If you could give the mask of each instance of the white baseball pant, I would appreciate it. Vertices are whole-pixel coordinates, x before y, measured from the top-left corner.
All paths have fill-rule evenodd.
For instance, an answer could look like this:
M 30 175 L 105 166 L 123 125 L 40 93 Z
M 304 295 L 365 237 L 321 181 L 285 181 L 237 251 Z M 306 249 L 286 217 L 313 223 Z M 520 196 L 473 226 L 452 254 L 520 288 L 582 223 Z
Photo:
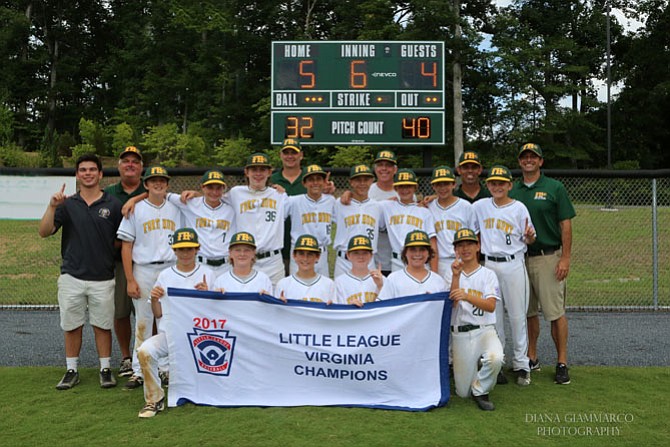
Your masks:
M 504 350 L 505 345 L 504 316 L 506 311 L 510 323 L 513 348 L 513 355 L 512 366 L 514 370 L 522 370 L 529 371 L 527 323 L 526 318 L 529 300 L 529 282 L 523 255 L 509 261 L 501 262 L 486 260 L 486 267 L 496 272 L 500 287 L 503 306 L 496 305 L 496 329 Z
M 456 394 L 461 397 L 466 398 L 471 394 L 477 396 L 487 394 L 494 388 L 498 374 L 502 366 L 504 358 L 504 351 L 496 332 L 494 326 L 486 326 L 481 328 L 462 333 L 456 332 L 451 333 L 452 339 L 454 379 Z M 481 367 L 478 366 L 481 360 Z

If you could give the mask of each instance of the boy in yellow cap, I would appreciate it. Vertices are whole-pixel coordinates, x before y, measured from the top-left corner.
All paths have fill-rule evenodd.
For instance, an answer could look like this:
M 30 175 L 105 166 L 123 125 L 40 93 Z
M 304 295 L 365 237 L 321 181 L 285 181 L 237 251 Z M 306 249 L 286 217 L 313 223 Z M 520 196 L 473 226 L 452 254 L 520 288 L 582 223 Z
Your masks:
M 362 308 L 364 303 L 376 301 L 379 293 L 383 286 L 384 278 L 380 269 L 370 270 L 369 266 L 373 258 L 372 240 L 367 236 L 363 235 L 356 235 L 350 239 L 347 250 L 347 258 L 351 264 L 351 270 L 338 276 L 335 280 L 337 297 L 337 303 L 342 304 L 352 304 Z
M 161 379 L 158 365 L 168 358 L 168 344 L 166 334 L 161 326 L 163 311 L 160 300 L 167 296 L 167 288 L 193 288 L 197 290 L 208 290 L 208 282 L 212 281 L 214 276 L 212 271 L 208 266 L 196 263 L 196 256 L 200 246 L 197 233 L 191 228 L 180 228 L 172 235 L 172 247 L 177 259 L 176 265 L 165 269 L 159 275 L 150 295 L 150 305 L 157 320 L 158 333 L 143 342 L 138 349 L 138 356 L 144 379 L 144 389 L 145 405 L 139 413 L 139 418 L 151 418 L 164 409 L 164 398 L 165 394 L 161 386 Z M 167 372 L 164 368 L 162 372 Z
M 289 299 L 318 302 L 323 302 L 329 304 L 333 302 L 336 298 L 334 282 L 326 276 L 320 274 L 315 271 L 315 266 L 321 256 L 321 252 L 318 241 L 314 236 L 305 234 L 297 238 L 292 255 L 298 267 L 298 271 L 294 274 L 288 276 L 279 281 L 275 287 L 274 296 L 283 300 Z
M 426 293 L 435 293 L 448 291 L 447 285 L 444 279 L 438 274 L 430 270 L 428 266 L 435 253 L 428 234 L 421 230 L 414 230 L 407 234 L 401 256 L 402 261 L 406 267 L 390 274 L 386 279 L 377 299 L 383 300 Z

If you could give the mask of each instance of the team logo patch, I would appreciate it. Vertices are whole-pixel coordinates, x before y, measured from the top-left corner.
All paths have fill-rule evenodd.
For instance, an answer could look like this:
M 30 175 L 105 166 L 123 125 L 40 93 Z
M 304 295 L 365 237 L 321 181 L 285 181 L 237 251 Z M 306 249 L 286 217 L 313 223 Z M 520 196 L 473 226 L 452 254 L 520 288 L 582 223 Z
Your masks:
M 537 200 L 547 200 L 547 194 L 548 193 L 539 191 L 535 193 L 535 195 L 534 199 Z
M 98 210 L 98 214 L 100 218 L 107 219 L 111 215 L 111 211 L 107 208 L 101 208 Z
M 210 374 L 221 376 L 228 376 L 231 368 L 236 337 L 229 335 L 229 331 L 225 330 L 221 330 L 205 331 L 194 327 L 194 332 L 186 335 L 188 335 L 196 366 L 198 373 Z

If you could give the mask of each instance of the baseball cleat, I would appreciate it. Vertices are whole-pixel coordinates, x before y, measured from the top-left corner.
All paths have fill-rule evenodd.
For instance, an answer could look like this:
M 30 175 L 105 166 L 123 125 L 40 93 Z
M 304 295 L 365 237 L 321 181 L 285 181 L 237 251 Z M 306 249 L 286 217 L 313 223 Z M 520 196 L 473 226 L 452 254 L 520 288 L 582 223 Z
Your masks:
M 114 377 L 110 368 L 105 368 L 99 371 L 100 384 L 101 388 L 114 388 L 117 384 L 116 380 Z
M 80 383 L 79 373 L 72 369 L 68 369 L 56 387 L 57 390 L 67 390 L 72 388 Z
M 119 368 L 118 375 L 120 377 L 128 377 L 132 376 L 133 372 L 132 365 L 132 359 L 129 357 L 127 357 L 122 360 Z
M 508 384 L 508 380 L 501 369 L 498 374 L 496 381 L 497 386 L 498 385 L 501 385 Z
M 530 371 L 540 371 L 541 369 L 541 365 L 539 361 L 539 359 L 537 359 L 534 361 L 531 359 L 529 359 L 529 365 Z
M 473 398 L 477 404 L 480 409 L 484 411 L 491 411 L 495 410 L 495 406 L 489 399 L 489 394 L 483 394 L 485 395 L 475 396 L 473 394 Z
M 570 383 L 570 377 L 569 377 L 567 365 L 562 363 L 558 363 L 556 367 L 555 382 L 557 384 L 561 384 L 565 385 Z
M 149 418 L 153 417 L 158 413 L 164 410 L 164 398 L 159 401 L 154 403 L 149 401 L 140 411 L 138 415 L 139 418 Z
M 168 388 L 169 386 L 169 371 L 159 371 L 159 377 L 161 381 L 161 386 Z
M 517 385 L 525 387 L 530 385 L 531 381 L 530 375 L 530 371 L 522 370 L 516 370 L 513 372 L 517 375 L 516 381 Z
M 124 388 L 126 390 L 132 390 L 143 386 L 144 381 L 143 378 L 137 375 L 132 375 L 125 385 Z

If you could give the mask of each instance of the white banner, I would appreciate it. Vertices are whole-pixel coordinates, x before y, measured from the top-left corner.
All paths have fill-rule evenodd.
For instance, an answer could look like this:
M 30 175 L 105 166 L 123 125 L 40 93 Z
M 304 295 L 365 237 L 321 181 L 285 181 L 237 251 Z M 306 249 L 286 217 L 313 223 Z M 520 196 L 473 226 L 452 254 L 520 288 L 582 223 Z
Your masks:
M 450 396 L 448 359 L 449 328 L 451 305 L 447 293 L 421 295 L 367 304 L 360 309 L 353 306 L 293 301 L 286 304 L 272 297 L 253 294 L 226 294 L 169 288 L 167 298 L 162 300 L 170 354 L 170 383 L 167 405 L 174 406 L 186 403 L 219 406 L 356 406 L 413 411 L 423 411 L 446 404 Z
M 65 192 L 68 196 L 76 193 L 76 180 L 74 176 L 65 177 L 59 176 L 10 176 L 0 175 L 0 219 L 41 219 L 46 209 L 52 195 L 61 190 L 63 184 L 67 184 Z

